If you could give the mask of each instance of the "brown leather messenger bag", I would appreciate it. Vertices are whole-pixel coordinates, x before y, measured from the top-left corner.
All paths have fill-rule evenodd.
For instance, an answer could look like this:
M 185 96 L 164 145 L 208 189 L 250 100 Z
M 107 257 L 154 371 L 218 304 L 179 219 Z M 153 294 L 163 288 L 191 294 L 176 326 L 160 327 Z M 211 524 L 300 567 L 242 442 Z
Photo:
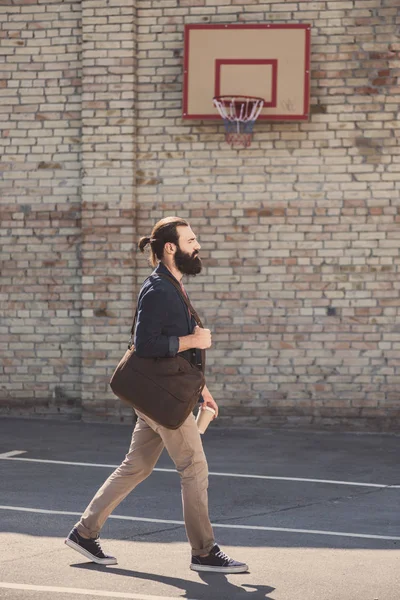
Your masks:
M 181 356 L 157 358 L 145 358 L 137 356 L 132 342 L 117 366 L 110 380 L 110 385 L 113 392 L 118 398 L 127 403 L 159 424 L 170 429 L 177 429 L 186 419 L 193 410 L 198 401 L 205 384 L 204 372 L 206 351 L 202 350 L 202 370 Z M 167 275 L 158 274 L 173 284 L 180 294 L 199 327 L 203 327 L 201 321 L 196 312 L 176 281 Z M 137 318 L 138 307 L 136 310 L 132 330 L 132 341 Z

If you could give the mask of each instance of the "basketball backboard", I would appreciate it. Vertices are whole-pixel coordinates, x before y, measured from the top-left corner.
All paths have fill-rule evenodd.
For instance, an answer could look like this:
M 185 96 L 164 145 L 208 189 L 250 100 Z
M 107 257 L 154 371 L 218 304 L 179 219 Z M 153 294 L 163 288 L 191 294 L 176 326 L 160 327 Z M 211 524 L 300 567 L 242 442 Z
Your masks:
M 213 103 L 213 97 L 223 95 L 257 96 L 264 99 L 264 106 L 258 118 L 265 120 L 309 120 L 310 58 L 310 24 L 251 24 L 207 25 L 190 24 L 185 26 L 184 86 L 183 101 L 183 119 L 219 119 L 219 114 Z

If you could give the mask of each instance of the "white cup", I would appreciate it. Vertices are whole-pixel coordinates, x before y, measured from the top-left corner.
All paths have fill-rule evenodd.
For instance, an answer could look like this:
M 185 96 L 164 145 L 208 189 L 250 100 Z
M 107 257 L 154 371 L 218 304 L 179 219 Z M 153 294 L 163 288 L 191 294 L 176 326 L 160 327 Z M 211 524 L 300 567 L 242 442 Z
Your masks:
M 196 418 L 196 421 L 200 434 L 204 434 L 209 424 L 214 417 L 217 412 L 212 408 L 207 406 L 203 408 L 200 407 Z

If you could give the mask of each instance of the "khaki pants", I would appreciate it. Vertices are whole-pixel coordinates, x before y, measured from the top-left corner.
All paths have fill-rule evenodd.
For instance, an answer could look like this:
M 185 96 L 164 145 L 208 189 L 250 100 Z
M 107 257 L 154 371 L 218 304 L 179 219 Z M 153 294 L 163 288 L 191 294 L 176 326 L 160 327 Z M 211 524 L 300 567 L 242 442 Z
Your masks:
M 171 431 L 138 412 L 138 419 L 134 430 L 130 447 L 124 461 L 109 477 L 95 495 L 76 526 L 79 532 L 87 537 L 97 537 L 107 518 L 123 499 L 142 481 L 150 475 L 162 451 L 165 446 L 181 478 L 183 512 L 187 536 L 191 545 L 193 555 L 207 554 L 214 544 L 213 532 L 208 513 L 208 468 L 201 440 L 193 414 L 188 417 L 181 427 Z

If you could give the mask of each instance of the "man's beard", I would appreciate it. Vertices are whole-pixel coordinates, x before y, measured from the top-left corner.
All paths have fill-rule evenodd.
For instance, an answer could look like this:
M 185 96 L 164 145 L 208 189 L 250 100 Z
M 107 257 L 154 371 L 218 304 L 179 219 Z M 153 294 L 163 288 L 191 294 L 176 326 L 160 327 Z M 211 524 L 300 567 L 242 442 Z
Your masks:
M 178 245 L 176 252 L 174 256 L 175 266 L 182 274 L 187 275 L 196 275 L 200 273 L 202 269 L 202 265 L 201 260 L 198 256 L 198 251 L 195 251 L 191 254 L 182 251 Z

